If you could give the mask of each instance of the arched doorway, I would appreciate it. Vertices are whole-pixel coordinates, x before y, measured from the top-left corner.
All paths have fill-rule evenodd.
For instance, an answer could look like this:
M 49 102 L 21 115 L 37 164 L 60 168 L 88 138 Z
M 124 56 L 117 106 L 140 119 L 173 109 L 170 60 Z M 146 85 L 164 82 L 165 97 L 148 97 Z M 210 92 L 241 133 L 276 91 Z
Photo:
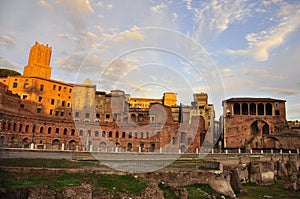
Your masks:
M 155 147 L 156 147 L 155 143 L 151 143 L 150 147 L 150 151 L 153 152 L 155 151 Z
M 128 143 L 127 146 L 127 151 L 131 152 L 132 150 L 132 143 Z
M 29 138 L 24 138 L 23 141 L 23 147 L 25 148 L 29 148 L 30 147 L 30 143 Z
M 106 143 L 104 142 L 100 142 L 99 147 L 101 148 L 99 149 L 101 152 L 105 152 L 106 150 Z
M 74 140 L 70 140 L 69 143 L 69 147 L 68 145 L 69 150 L 76 150 L 76 141 Z
M 143 152 L 144 150 L 144 143 L 140 143 L 140 151 Z
M 58 139 L 54 139 L 52 143 L 52 149 L 57 150 L 61 149 L 60 148 L 60 141 Z

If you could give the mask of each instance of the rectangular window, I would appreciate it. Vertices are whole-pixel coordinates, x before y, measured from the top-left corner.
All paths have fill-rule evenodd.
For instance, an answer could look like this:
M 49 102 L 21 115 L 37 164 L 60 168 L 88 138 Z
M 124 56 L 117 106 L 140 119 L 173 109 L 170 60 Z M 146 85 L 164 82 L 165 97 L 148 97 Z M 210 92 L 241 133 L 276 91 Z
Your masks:
M 61 112 L 61 116 L 63 117 L 64 116 L 64 112 Z
M 28 83 L 24 83 L 24 89 L 28 88 L 29 86 L 29 84 Z
M 39 95 L 38 102 L 42 102 L 42 97 L 40 96 Z
M 86 113 L 86 118 L 89 118 L 89 113 Z
M 56 90 L 56 85 L 53 85 L 53 90 Z
M 37 109 L 37 113 L 41 113 L 41 108 L 39 106 Z
M 75 117 L 79 117 L 79 112 L 75 112 Z
M 61 91 L 61 86 L 59 86 L 58 89 L 58 91 Z
M 73 92 L 72 91 L 71 87 L 69 90 L 69 93 Z
M 60 100 L 57 100 L 57 106 L 61 105 L 60 104 Z
M 13 88 L 17 88 L 18 87 L 18 83 L 16 82 L 13 83 Z
M 64 108 L 65 105 L 65 101 L 62 101 L 62 105 Z
M 40 91 L 43 91 L 44 89 L 44 85 L 40 85 Z
M 52 115 L 53 114 L 53 110 L 51 109 L 50 108 L 50 113 L 48 114 Z
M 59 116 L 59 111 L 57 110 L 56 109 L 55 116 Z
M 54 105 L 55 104 L 55 100 L 53 99 L 51 99 L 51 105 Z

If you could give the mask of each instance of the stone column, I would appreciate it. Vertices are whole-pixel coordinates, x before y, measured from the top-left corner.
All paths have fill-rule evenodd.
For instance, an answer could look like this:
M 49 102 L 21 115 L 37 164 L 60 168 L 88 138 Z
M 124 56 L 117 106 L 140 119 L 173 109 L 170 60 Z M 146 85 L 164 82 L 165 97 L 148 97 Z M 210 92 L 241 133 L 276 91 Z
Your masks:
M 64 143 L 62 143 L 61 150 L 64 151 L 64 147 L 65 147 Z

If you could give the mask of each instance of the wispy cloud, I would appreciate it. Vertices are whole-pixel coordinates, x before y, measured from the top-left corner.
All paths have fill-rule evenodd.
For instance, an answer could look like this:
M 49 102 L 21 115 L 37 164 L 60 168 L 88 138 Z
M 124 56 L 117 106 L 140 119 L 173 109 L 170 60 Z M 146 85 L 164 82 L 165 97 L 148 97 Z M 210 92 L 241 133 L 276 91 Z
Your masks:
M 269 92 L 274 93 L 285 96 L 295 96 L 299 94 L 300 93 L 296 90 L 284 88 L 279 88 L 269 87 L 265 87 L 261 89 L 258 91 L 265 92 Z
M 264 68 L 253 68 L 255 69 L 244 68 L 243 71 L 246 76 L 250 76 L 257 77 L 264 79 L 275 79 L 280 80 L 287 79 L 287 76 L 279 75 L 274 75 L 270 73 L 271 72 Z
M 288 35 L 296 30 L 300 25 L 300 6 L 290 5 L 288 7 L 290 12 L 284 13 L 288 16 L 284 16 L 279 24 L 266 30 L 264 30 L 258 33 L 251 33 L 247 34 L 245 38 L 249 44 L 247 49 L 236 50 L 228 49 L 227 53 L 231 55 L 241 55 L 250 57 L 258 61 L 264 61 L 268 60 L 270 52 L 275 48 L 279 46 L 284 43 Z
M 2 35 L 4 36 L 0 36 L 0 45 L 5 47 L 10 48 L 15 47 L 15 45 L 16 45 L 14 40 L 10 37 L 6 35 Z
M 13 68 L 15 69 L 19 67 L 20 66 L 19 64 L 12 61 L 0 55 L 0 66 L 2 67 L 9 68 Z

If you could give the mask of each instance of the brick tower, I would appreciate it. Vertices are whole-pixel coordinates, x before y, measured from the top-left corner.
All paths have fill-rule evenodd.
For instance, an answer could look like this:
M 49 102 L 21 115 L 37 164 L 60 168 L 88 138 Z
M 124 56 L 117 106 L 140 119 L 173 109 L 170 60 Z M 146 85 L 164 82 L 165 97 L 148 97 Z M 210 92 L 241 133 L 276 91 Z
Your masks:
M 34 46 L 31 48 L 29 57 L 28 61 L 28 65 L 24 67 L 24 71 L 23 74 L 24 76 L 33 77 L 39 77 L 47 79 L 50 79 L 51 75 L 51 70 L 50 61 L 52 50 L 52 48 L 47 45 L 42 45 L 37 42 L 36 42 Z

